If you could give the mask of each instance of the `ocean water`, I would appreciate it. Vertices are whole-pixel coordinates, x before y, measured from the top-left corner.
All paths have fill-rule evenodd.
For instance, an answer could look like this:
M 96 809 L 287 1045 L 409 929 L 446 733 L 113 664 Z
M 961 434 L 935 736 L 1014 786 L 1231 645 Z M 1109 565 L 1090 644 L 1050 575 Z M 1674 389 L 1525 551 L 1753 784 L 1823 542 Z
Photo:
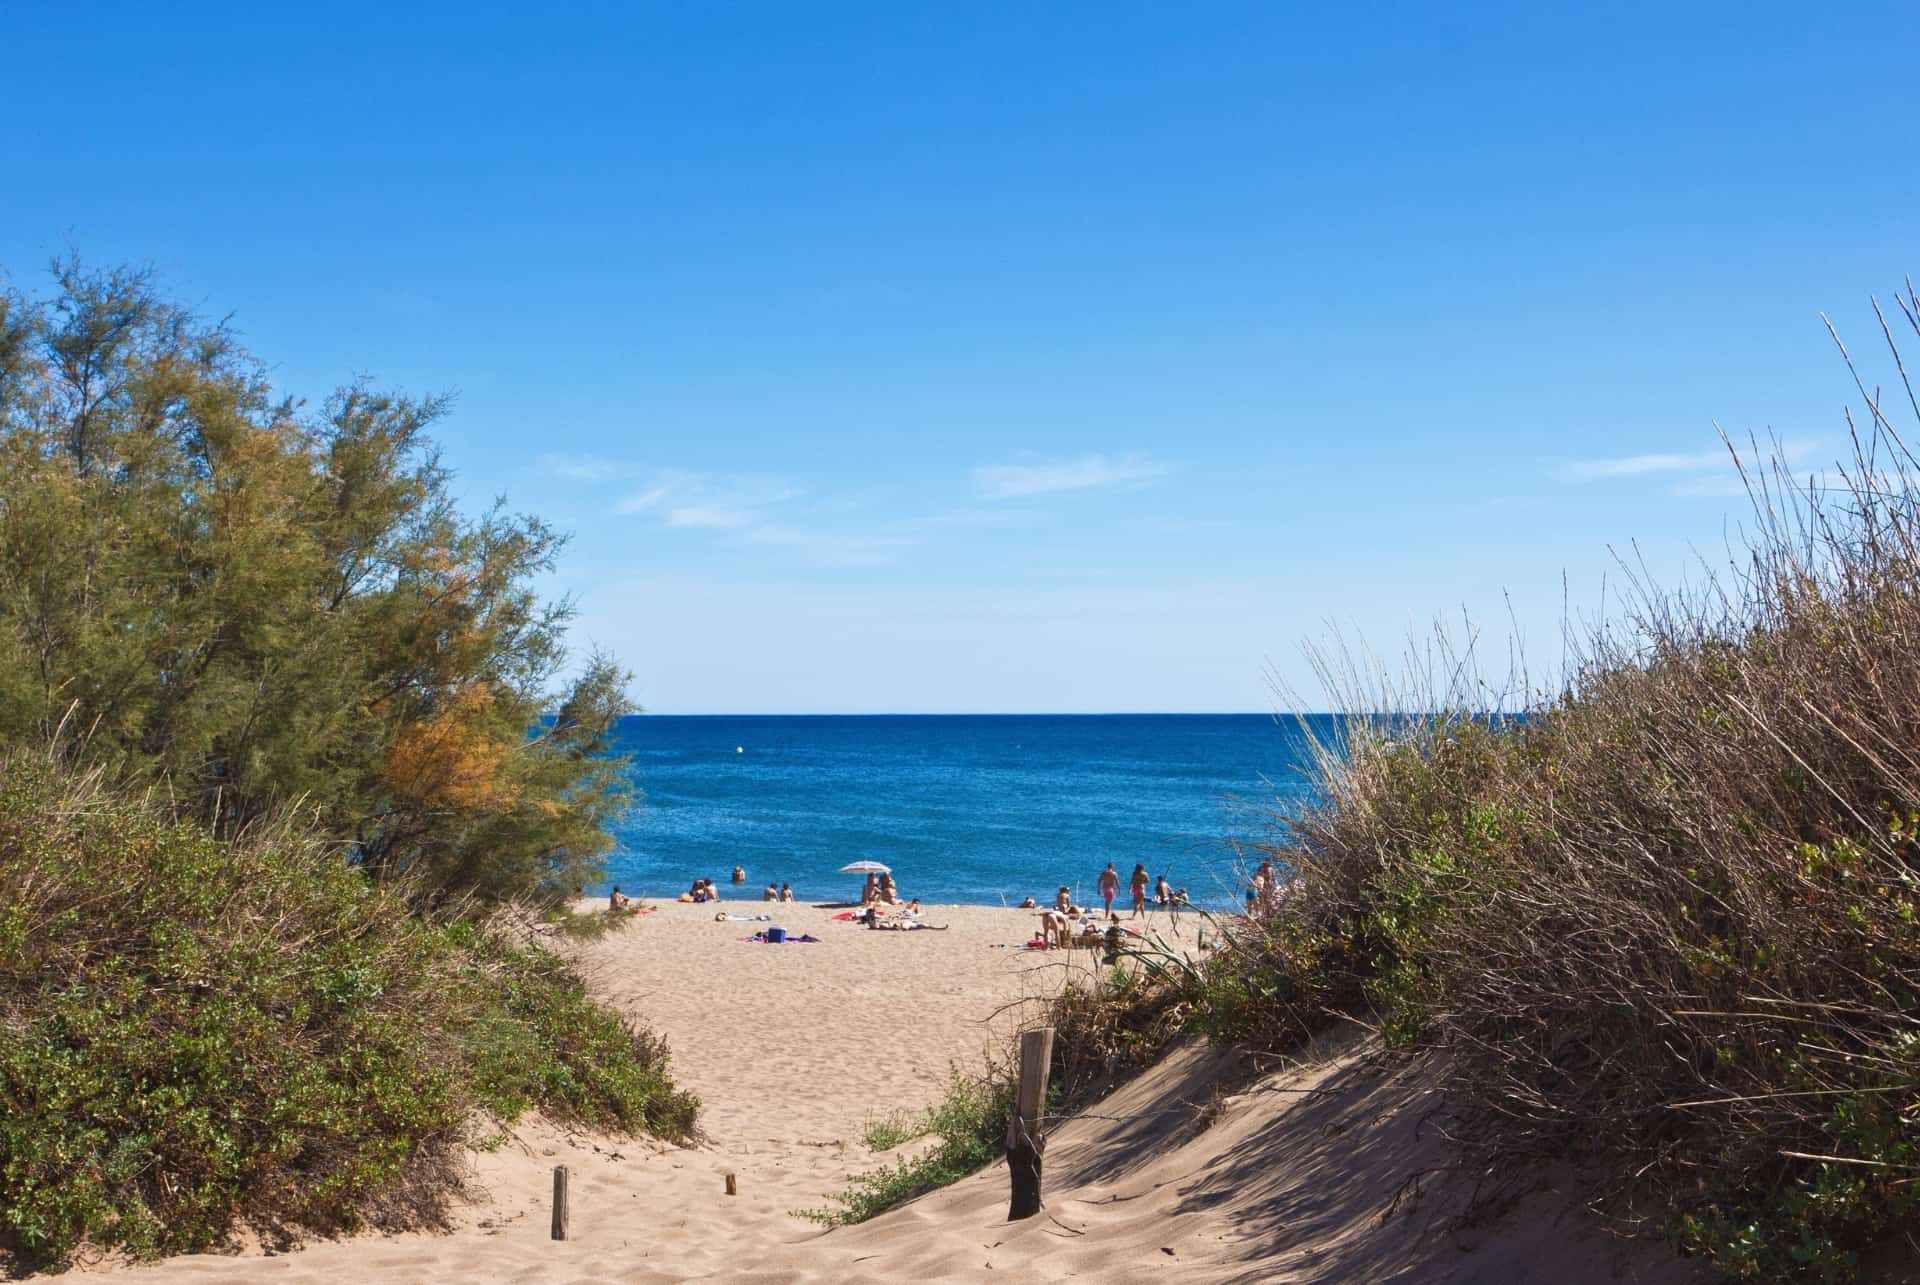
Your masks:
M 1292 808 L 1307 796 L 1307 743 L 1296 721 L 1267 715 L 945 716 L 638 716 L 623 720 L 616 732 L 617 747 L 629 755 L 645 802 L 619 829 L 608 880 L 632 895 L 674 897 L 704 875 L 726 887 L 734 864 L 746 868 L 745 894 L 757 898 L 767 882 L 789 882 L 803 901 L 856 898 L 862 880 L 836 871 L 851 861 L 870 858 L 891 866 L 902 895 L 939 903 L 1012 904 L 1029 895 L 1045 903 L 1063 882 L 1088 901 L 1104 863 L 1113 861 L 1124 879 L 1137 861 L 1204 904 L 1231 905 L 1243 887 L 1246 858 L 1233 847 L 1273 833 L 1272 811 Z

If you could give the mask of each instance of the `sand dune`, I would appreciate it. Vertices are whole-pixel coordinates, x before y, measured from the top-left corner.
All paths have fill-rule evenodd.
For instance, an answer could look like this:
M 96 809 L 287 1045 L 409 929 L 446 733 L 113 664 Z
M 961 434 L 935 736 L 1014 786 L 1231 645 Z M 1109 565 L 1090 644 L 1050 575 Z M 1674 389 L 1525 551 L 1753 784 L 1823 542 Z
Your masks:
M 679 1078 L 702 1095 L 708 1141 L 689 1149 L 574 1135 L 535 1121 L 474 1165 L 481 1197 L 449 1232 L 329 1239 L 286 1254 L 195 1255 L 137 1267 L 96 1265 L 126 1282 L 672 1281 L 694 1279 L 848 1284 L 923 1279 L 1266 1281 L 1425 1280 L 1684 1281 L 1700 1273 L 1656 1244 L 1620 1242 L 1554 1192 L 1534 1191 L 1503 1217 L 1467 1233 L 1451 1227 L 1472 1184 L 1431 1173 L 1445 1155 L 1418 1075 L 1382 1075 L 1361 1050 L 1253 1080 L 1233 1057 L 1191 1045 L 1054 1133 L 1047 1152 L 1047 1212 L 1015 1226 L 1006 1222 L 1007 1179 L 1002 1165 L 863 1225 L 825 1233 L 791 1211 L 818 1206 L 854 1172 L 880 1162 L 859 1141 L 867 1117 L 938 1100 L 952 1059 L 973 1067 L 1016 1027 L 1023 1000 L 1050 993 L 1092 956 L 1022 952 L 1032 913 L 975 907 L 928 910 L 949 932 L 880 933 L 833 921 L 829 907 L 779 907 L 777 923 L 823 939 L 812 946 L 742 944 L 760 923 L 716 922 L 714 906 L 671 905 L 579 953 L 598 991 L 669 1037 Z M 548 1194 L 554 1164 L 573 1172 L 573 1238 L 549 1239 Z M 762 914 L 762 903 L 732 902 L 721 913 Z M 739 1195 L 723 1195 L 725 1173 L 738 1174 Z

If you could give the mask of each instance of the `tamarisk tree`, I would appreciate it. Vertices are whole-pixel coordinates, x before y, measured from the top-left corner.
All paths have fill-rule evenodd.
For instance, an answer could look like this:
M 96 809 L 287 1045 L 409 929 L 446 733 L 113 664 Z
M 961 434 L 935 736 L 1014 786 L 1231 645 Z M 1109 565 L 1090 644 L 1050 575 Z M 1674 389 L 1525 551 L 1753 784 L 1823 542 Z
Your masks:
M 51 298 L 0 290 L 0 740 L 36 744 L 152 782 L 183 811 L 228 834 L 289 805 L 311 814 L 345 843 L 353 859 L 381 878 L 412 876 L 429 895 L 472 892 L 488 898 L 571 893 L 599 872 L 613 818 L 632 801 L 623 763 L 607 756 L 609 733 L 628 706 L 624 670 L 596 653 L 566 692 L 555 692 L 570 604 L 541 601 L 532 581 L 553 566 L 564 539 L 543 522 L 495 506 L 476 516 L 461 512 L 427 431 L 448 408 L 445 399 L 403 397 L 357 381 L 315 406 L 280 396 L 225 323 L 208 323 L 164 297 L 144 270 L 92 270 L 71 259 L 54 264 Z

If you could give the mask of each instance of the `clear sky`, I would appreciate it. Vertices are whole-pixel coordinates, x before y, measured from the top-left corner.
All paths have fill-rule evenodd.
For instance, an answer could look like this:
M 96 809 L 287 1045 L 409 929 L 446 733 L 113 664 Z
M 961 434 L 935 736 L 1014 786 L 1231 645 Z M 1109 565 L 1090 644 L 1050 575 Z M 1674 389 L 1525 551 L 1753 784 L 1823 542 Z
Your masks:
M 176 293 L 234 321 L 288 391 L 316 396 L 351 375 L 459 399 L 440 436 L 473 504 L 499 494 L 575 533 L 553 590 L 578 596 L 577 641 L 605 644 L 637 671 L 636 697 L 658 712 L 1265 710 L 1269 667 L 1317 699 L 1300 646 L 1336 627 L 1389 654 L 1439 614 L 1473 616 L 1502 656 L 1511 617 L 1537 671 L 1559 663 L 1562 603 L 1596 611 L 1615 550 L 1636 540 L 1656 575 L 1678 581 L 1691 549 L 1717 557 L 1745 502 L 1729 495 L 1713 429 L 1778 434 L 1810 468 L 1838 451 L 1851 387 L 1817 317 L 1825 309 L 1861 351 L 1878 339 L 1868 302 L 1920 266 L 1920 174 L 1910 150 L 1920 9 L 1910 4 L 1452 5 L 1128 4 L 87 5 L 14 0 L 0 9 L 0 271 L 37 289 L 52 254 L 152 262 Z

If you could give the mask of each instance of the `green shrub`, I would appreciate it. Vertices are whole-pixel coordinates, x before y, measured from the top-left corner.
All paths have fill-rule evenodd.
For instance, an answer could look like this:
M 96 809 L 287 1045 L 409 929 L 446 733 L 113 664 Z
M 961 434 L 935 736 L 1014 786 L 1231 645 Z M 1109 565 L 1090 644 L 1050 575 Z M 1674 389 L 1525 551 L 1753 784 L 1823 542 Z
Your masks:
M 103 787 L 98 779 L 64 780 L 40 759 L 0 760 L 0 1121 L 0 1241 L 32 1264 L 59 1265 L 83 1242 L 151 1255 L 215 1247 L 242 1221 L 274 1233 L 428 1221 L 458 1188 L 457 1154 L 476 1108 L 509 1119 L 531 1106 L 584 1124 L 686 1137 L 697 1104 L 668 1081 L 664 1049 L 587 1000 L 579 980 L 553 955 L 473 923 L 430 924 L 410 914 L 405 903 L 287 825 L 230 844 Z
M 870 1127 L 869 1137 L 883 1140 L 899 1135 L 895 1144 L 932 1134 L 939 1142 L 920 1156 L 851 1176 L 848 1187 L 830 1197 L 839 1208 L 797 1211 L 799 1216 L 833 1227 L 865 1221 L 905 1201 L 963 1178 L 997 1159 L 1003 1153 L 1005 1133 L 1012 1114 L 1015 1087 L 1006 1076 L 968 1077 L 953 1067 L 946 1097 L 919 1117 L 898 1118 L 875 1134 Z

